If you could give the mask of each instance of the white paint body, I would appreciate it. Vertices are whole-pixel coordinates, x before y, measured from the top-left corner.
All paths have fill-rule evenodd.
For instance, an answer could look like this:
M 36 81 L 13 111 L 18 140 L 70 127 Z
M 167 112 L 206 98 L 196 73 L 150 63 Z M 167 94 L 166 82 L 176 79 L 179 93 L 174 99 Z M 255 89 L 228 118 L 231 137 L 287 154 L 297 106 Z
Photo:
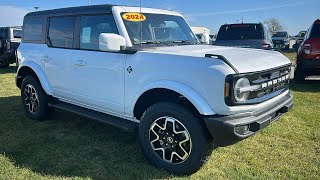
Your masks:
M 207 53 L 224 55 L 240 73 L 255 72 L 270 69 L 289 64 L 289 60 L 280 53 L 272 51 L 213 46 L 205 45 L 194 45 L 161 47 L 144 50 L 133 54 L 128 54 L 70 49 L 50 48 L 45 44 L 22 43 L 19 48 L 18 57 L 20 64 L 19 70 L 26 65 L 35 71 L 46 93 L 63 101 L 130 120 L 135 120 L 133 112 L 137 100 L 144 92 L 156 88 L 165 88 L 179 93 L 185 97 L 196 107 L 200 114 L 207 115 L 228 115 L 246 112 L 254 113 L 276 104 L 287 92 L 283 93 L 272 99 L 257 105 L 227 106 L 224 99 L 224 88 L 226 75 L 235 74 L 233 69 L 222 61 L 218 59 L 204 57 Z M 120 13 L 125 12 L 140 12 L 140 8 L 119 6 L 113 8 L 113 13 L 120 35 L 124 37 L 126 46 L 130 47 L 132 44 L 122 20 Z M 179 13 L 156 9 L 142 8 L 142 13 L 167 14 L 181 16 Z M 127 72 L 128 66 L 132 67 L 132 73 Z

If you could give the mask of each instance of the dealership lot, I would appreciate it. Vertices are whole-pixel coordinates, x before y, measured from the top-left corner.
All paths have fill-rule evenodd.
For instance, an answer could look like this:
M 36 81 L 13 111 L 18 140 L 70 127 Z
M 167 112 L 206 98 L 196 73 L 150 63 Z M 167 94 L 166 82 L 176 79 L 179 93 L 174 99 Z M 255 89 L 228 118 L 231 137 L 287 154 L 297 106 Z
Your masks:
M 20 94 L 14 83 L 15 67 L 10 65 L 9 69 L 0 69 L 0 111 L 0 179 L 49 179 L 70 178 L 117 179 L 130 179 L 189 178 L 171 175 L 150 165 L 141 153 L 136 136 L 119 130 L 115 128 L 67 113 L 59 112 L 54 113 L 52 117 L 45 121 L 41 122 L 32 121 L 26 118 L 21 105 Z M 232 146 L 216 148 L 206 165 L 201 168 L 197 173 L 193 174 L 190 178 L 222 179 L 274 178 L 279 179 L 317 179 L 319 174 L 320 138 L 319 125 L 320 107 L 319 101 L 320 95 L 320 81 L 313 80 L 301 85 L 291 84 L 291 89 L 295 97 L 293 110 L 272 125 L 255 136 Z M 293 60 L 294 54 L 289 52 L 288 57 Z

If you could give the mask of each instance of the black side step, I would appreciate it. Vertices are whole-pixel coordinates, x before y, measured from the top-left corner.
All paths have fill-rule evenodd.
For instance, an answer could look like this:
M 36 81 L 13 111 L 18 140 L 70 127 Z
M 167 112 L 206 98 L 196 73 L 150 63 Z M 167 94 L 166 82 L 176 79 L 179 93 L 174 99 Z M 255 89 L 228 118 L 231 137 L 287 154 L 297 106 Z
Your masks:
M 129 132 L 133 132 L 138 128 L 139 124 L 135 122 L 117 117 L 103 113 L 92 110 L 74 105 L 57 100 L 53 100 L 49 103 L 49 107 L 51 107 L 59 109 L 83 116 L 100 122 L 106 123 L 113 126 L 117 127 Z

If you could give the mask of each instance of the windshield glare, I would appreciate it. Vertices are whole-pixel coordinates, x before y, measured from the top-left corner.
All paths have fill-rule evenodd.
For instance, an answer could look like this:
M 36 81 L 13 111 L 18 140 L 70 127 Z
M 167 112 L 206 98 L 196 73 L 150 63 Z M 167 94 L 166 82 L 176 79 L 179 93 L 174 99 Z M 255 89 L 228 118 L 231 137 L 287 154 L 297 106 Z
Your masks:
M 144 13 L 146 20 L 141 22 L 134 22 L 123 19 L 125 25 L 130 38 L 133 45 L 139 44 L 141 43 L 145 44 L 167 43 L 190 43 L 194 44 L 199 42 L 198 41 L 188 25 L 182 17 L 170 15 L 156 14 L 150 14 Z M 140 37 L 143 40 L 140 43 Z M 142 34 L 141 31 L 141 26 L 142 28 Z

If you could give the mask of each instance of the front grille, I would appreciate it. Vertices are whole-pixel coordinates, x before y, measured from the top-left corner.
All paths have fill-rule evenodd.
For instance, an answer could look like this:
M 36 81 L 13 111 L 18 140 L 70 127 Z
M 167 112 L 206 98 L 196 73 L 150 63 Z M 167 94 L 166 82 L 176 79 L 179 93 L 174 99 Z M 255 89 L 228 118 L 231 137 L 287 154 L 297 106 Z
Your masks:
M 251 92 L 248 98 L 249 102 L 251 100 L 262 98 L 264 97 L 280 91 L 284 91 L 288 89 L 289 88 L 290 78 L 291 69 L 290 65 L 285 67 L 279 68 L 272 70 L 263 72 L 253 73 L 247 76 L 246 76 L 249 80 L 252 86 L 257 85 L 261 85 L 259 86 L 263 87 L 256 91 Z M 266 99 L 265 100 L 269 99 L 277 95 L 276 93 L 275 95 L 270 97 Z

